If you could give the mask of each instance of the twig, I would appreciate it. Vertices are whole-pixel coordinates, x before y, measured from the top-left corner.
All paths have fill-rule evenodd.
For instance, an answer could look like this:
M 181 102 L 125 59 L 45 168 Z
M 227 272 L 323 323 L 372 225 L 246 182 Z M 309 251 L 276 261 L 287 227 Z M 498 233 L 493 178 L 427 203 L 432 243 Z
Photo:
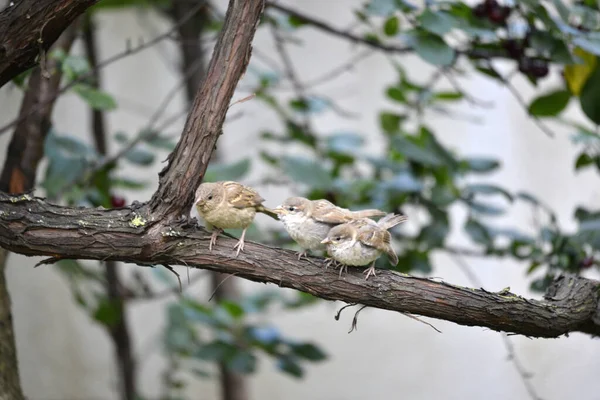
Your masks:
M 121 59 L 139 52 L 154 45 L 168 37 L 179 28 L 178 27 L 183 24 L 196 13 L 197 10 L 204 6 L 204 2 L 198 2 L 198 3 L 191 11 L 191 12 L 179 21 L 168 31 L 158 36 L 147 42 L 141 43 L 140 45 L 133 49 L 128 46 L 126 50 L 111 57 L 101 62 L 93 69 L 86 73 L 81 75 L 61 88 L 52 96 L 45 101 L 40 103 L 34 107 L 27 113 L 18 117 L 4 126 L 0 127 L 0 134 L 4 133 L 10 128 L 28 117 L 42 107 L 48 102 L 52 101 L 65 92 L 77 84 L 93 76 L 95 70 L 101 69 Z
M 179 273 L 176 272 L 170 265 L 166 264 L 162 264 L 164 267 L 170 271 L 177 277 L 179 285 L 179 292 L 181 293 L 183 292 L 183 288 L 180 277 Z
M 340 318 L 341 314 L 343 310 L 349 307 L 355 306 L 359 303 L 351 303 L 344 306 L 339 310 L 338 311 L 335 316 L 334 318 L 337 322 Z
M 229 109 L 230 108 L 235 105 L 241 103 L 254 99 L 256 96 L 255 92 L 241 99 L 235 101 L 229 105 Z
M 433 329 L 439 333 L 443 333 L 438 329 L 434 326 L 434 325 L 423 320 L 415 316 L 410 313 L 406 312 L 402 312 L 402 314 L 410 318 L 429 326 Z
M 348 332 L 348 334 L 355 330 L 357 330 L 358 314 L 368 306 L 364 305 L 356 312 L 353 318 L 351 328 Z
M 220 286 L 231 277 L 232 277 L 238 274 L 236 273 L 232 273 L 234 274 L 229 274 L 227 277 L 220 281 L 220 282 L 214 289 L 211 295 L 208 300 L 208 302 L 210 302 L 217 292 Z

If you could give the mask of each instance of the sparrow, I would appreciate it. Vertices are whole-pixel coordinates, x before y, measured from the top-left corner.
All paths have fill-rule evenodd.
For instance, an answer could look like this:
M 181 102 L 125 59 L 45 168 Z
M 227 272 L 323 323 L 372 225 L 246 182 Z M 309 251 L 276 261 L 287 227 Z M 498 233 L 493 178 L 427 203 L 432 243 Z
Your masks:
M 354 219 L 379 216 L 384 216 L 386 212 L 374 209 L 354 211 L 339 207 L 329 201 L 324 199 L 316 200 L 311 200 L 301 197 L 290 197 L 273 210 L 278 216 L 291 238 L 301 246 L 303 250 L 298 253 L 298 260 L 307 255 L 308 250 L 324 250 L 326 246 L 321 243 L 327 236 L 329 230 L 333 227 L 350 221 Z
M 262 212 L 276 219 L 276 216 L 272 210 L 262 205 L 265 200 L 253 189 L 237 182 L 231 181 L 203 182 L 196 191 L 194 203 L 200 216 L 205 220 L 207 229 L 213 230 L 209 246 L 210 252 L 216 243 L 218 235 L 225 229 L 243 229 L 241 237 L 235 246 L 237 258 L 240 251 L 244 251 L 244 240 L 246 231 L 252 222 L 257 212 Z
M 325 238 L 321 243 L 327 246 L 327 253 L 335 260 L 342 264 L 340 275 L 347 266 L 365 266 L 371 263 L 370 267 L 365 271 L 367 280 L 371 274 L 375 276 L 375 261 L 385 252 L 393 266 L 398 264 L 398 258 L 391 245 L 391 235 L 387 230 L 407 220 L 406 216 L 391 213 L 376 222 L 368 218 L 357 219 L 337 226 L 331 229 Z

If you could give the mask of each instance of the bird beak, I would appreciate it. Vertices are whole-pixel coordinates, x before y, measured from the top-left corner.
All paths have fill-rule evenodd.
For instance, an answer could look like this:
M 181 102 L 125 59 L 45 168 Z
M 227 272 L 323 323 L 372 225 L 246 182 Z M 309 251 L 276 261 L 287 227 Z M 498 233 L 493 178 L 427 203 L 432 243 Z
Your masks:
M 205 205 L 205 201 L 201 200 L 202 199 L 199 199 L 195 200 L 194 204 L 197 206 L 201 206 L 201 207 Z
M 333 242 L 328 238 L 326 238 L 319 243 L 324 244 L 329 244 Z
M 287 214 L 287 210 L 286 210 L 280 205 L 276 207 L 272 210 L 278 215 L 283 215 Z

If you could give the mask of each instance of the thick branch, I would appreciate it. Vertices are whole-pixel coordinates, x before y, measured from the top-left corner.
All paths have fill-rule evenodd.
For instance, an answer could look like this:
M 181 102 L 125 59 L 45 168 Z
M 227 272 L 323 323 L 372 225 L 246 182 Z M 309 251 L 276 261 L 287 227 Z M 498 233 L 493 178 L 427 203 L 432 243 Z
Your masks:
M 544 301 L 526 299 L 506 291 L 496 293 L 451 285 L 446 283 L 384 271 L 368 281 L 353 268 L 347 276 L 339 278 L 336 271 L 324 269 L 320 259 L 298 261 L 294 252 L 248 242 L 244 251 L 236 259 L 232 250 L 235 240 L 221 237 L 215 249 L 208 251 L 209 237 L 204 229 L 198 228 L 193 220 L 163 225 L 151 220 L 146 207 L 138 205 L 135 209 L 108 210 L 58 207 L 36 198 L 29 200 L 27 196 L 16 197 L 0 194 L 0 246 L 20 254 L 83 259 L 116 260 L 146 265 L 163 264 L 179 264 L 228 273 L 254 281 L 272 283 L 306 292 L 327 300 L 339 300 L 384 309 L 415 314 L 451 321 L 461 325 L 487 327 L 493 330 L 502 331 L 537 337 L 554 337 L 578 331 L 594 335 L 600 335 L 600 322 L 598 310 L 598 282 L 579 277 L 564 277 L 559 279 Z
M 39 61 L 39 57 L 54 43 L 65 29 L 81 14 L 99 0 L 20 0 L 11 2 L 13 5 L 5 8 L 0 14 L 0 87 L 21 73 L 32 67 Z
M 217 140 L 221 133 L 228 107 L 238 82 L 244 73 L 249 62 L 252 47 L 251 45 L 264 4 L 264 0 L 231 0 L 205 79 L 198 91 L 192 108 L 186 122 L 182 136 L 175 149 L 168 158 L 168 164 L 160 174 L 159 188 L 150 202 L 150 208 L 162 219 L 172 219 L 188 212 L 192 205 L 195 190 L 201 182 Z

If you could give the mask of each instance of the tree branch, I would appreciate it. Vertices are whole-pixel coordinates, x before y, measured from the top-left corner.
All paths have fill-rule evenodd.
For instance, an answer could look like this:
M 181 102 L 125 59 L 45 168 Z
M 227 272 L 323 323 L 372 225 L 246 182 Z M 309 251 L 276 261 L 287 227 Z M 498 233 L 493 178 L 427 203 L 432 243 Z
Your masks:
M 211 253 L 208 249 L 209 235 L 203 228 L 197 227 L 195 220 L 181 220 L 168 225 L 151 217 L 146 206 L 137 204 L 129 208 L 113 210 L 60 207 L 26 195 L 18 197 L 0 194 L 0 245 L 12 251 L 28 255 L 46 255 L 56 259 L 69 258 L 124 261 L 149 266 L 159 264 L 178 264 L 232 274 L 254 281 L 271 283 L 305 292 L 327 300 L 338 300 L 383 309 L 447 320 L 465 326 L 483 326 L 491 329 L 536 337 L 555 337 L 577 331 L 595 335 L 600 335 L 600 314 L 598 310 L 598 282 L 579 277 L 560 277 L 548 293 L 544 301 L 526 299 L 506 291 L 495 293 L 480 289 L 472 289 L 382 270 L 373 280 L 365 281 L 363 275 L 352 268 L 349 274 L 340 279 L 334 270 L 324 270 L 322 260 L 315 258 L 299 261 L 293 251 L 273 248 L 247 241 L 245 250 L 236 257 L 233 251 L 234 239 L 222 237 Z
M 0 87 L 21 73 L 34 66 L 68 26 L 91 5 L 95 4 L 99 0 L 20 0 L 13 2 L 0 13 Z
M 170 220 L 188 212 L 192 205 L 195 190 L 202 180 L 218 138 L 222 132 L 222 128 L 230 102 L 238 82 L 244 73 L 249 62 L 252 47 L 251 45 L 264 4 L 264 0 L 231 0 L 228 8 L 223 27 L 220 33 L 208 68 L 206 77 L 198 91 L 191 111 L 187 119 L 182 136 L 173 152 L 169 155 L 168 164 L 159 175 L 159 188 L 150 201 L 150 210 L 160 219 Z

